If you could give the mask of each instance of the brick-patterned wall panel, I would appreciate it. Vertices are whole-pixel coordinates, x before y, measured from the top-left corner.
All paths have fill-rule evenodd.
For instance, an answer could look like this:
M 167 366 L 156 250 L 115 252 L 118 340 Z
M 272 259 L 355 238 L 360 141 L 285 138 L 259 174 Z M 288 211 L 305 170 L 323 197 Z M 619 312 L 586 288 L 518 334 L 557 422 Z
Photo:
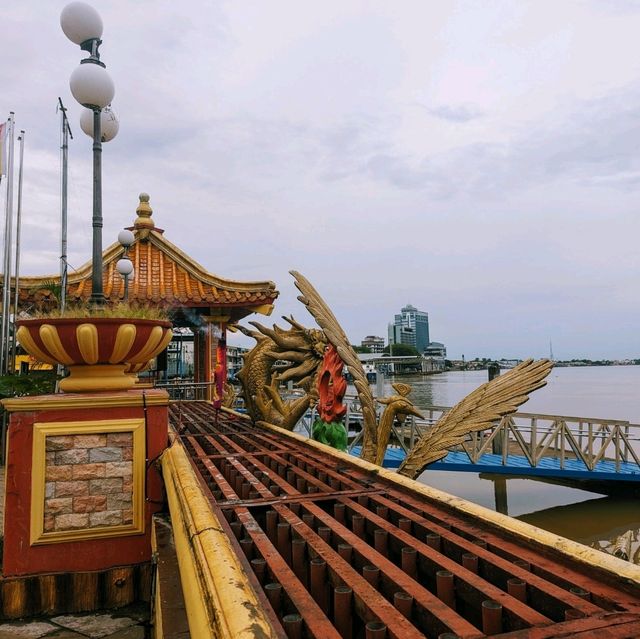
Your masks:
M 56 532 L 112 526 L 130 525 L 133 521 L 133 434 L 129 432 L 83 435 L 46 436 L 44 523 L 44 532 Z

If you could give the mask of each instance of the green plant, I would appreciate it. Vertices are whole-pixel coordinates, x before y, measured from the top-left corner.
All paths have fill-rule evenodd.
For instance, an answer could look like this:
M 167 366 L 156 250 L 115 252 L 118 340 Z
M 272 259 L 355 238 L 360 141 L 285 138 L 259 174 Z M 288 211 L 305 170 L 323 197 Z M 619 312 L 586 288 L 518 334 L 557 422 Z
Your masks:
M 318 418 L 313 424 L 312 437 L 315 440 L 333 447 L 342 451 L 346 451 L 348 442 L 346 429 L 342 422 L 335 422 L 327 423 Z
M 37 312 L 32 316 L 37 319 L 46 318 L 124 318 L 158 320 L 165 320 L 169 318 L 167 312 L 161 309 L 136 303 L 130 303 L 122 302 L 112 306 L 72 305 L 67 306 L 64 311 L 57 309 L 46 312 Z
M 62 295 L 62 288 L 59 282 L 55 280 L 46 280 L 40 285 L 31 289 L 32 294 L 42 290 L 49 291 L 54 298 L 57 304 L 59 303 Z
M 57 377 L 54 369 L 49 371 L 31 371 L 26 375 L 6 375 L 0 376 L 0 399 L 12 397 L 48 394 L 54 392 Z

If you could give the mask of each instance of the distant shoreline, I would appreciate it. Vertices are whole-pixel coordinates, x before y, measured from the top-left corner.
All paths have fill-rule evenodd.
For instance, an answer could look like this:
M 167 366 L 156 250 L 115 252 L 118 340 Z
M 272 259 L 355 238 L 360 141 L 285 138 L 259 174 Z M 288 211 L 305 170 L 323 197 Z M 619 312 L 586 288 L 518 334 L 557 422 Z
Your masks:
M 554 361 L 554 367 L 558 368 L 563 367 L 597 367 L 620 366 L 635 366 L 640 365 L 640 359 L 618 360 L 593 360 L 577 359 L 575 360 L 562 360 Z M 500 365 L 504 360 L 477 361 L 473 360 L 464 363 L 457 361 L 452 361 L 450 366 L 446 368 L 446 371 L 460 371 L 487 370 L 489 364 L 496 362 Z M 518 363 L 523 360 L 508 360 L 509 366 L 500 366 L 505 369 L 511 368 L 514 362 Z

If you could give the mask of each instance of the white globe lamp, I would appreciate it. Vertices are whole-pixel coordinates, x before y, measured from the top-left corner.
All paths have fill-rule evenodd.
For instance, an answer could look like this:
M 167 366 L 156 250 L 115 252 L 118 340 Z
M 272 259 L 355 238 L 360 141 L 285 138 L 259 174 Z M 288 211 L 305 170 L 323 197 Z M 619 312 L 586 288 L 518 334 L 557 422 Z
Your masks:
M 89 62 L 87 63 L 81 63 L 71 74 L 69 83 L 71 92 L 74 98 L 82 105 L 88 108 L 103 108 L 111 103 L 115 94 L 115 86 L 110 76 L 104 67 L 97 63 Z
M 134 233 L 128 229 L 124 229 L 118 233 L 118 241 L 121 245 L 127 249 L 134 243 L 135 239 Z
M 101 110 L 101 142 L 107 142 L 115 138 L 119 130 L 119 121 L 116 114 L 109 105 Z M 80 118 L 80 125 L 83 132 L 91 138 L 93 138 L 93 121 L 94 123 L 93 111 L 84 108 Z
M 124 258 L 118 260 L 116 264 L 116 269 L 120 275 L 125 276 L 130 276 L 134 270 L 133 263 L 128 259 Z
M 120 275 L 124 278 L 124 302 L 128 301 L 129 289 L 129 281 L 133 278 L 133 274 L 134 268 L 133 263 L 127 258 L 122 258 L 117 261 L 116 265 L 116 269 Z
M 101 18 L 95 8 L 88 4 L 83 2 L 78 1 L 70 3 L 63 8 L 60 17 L 60 23 L 63 31 L 67 38 L 76 44 L 80 45 L 89 40 L 101 38 L 103 31 L 103 23 Z

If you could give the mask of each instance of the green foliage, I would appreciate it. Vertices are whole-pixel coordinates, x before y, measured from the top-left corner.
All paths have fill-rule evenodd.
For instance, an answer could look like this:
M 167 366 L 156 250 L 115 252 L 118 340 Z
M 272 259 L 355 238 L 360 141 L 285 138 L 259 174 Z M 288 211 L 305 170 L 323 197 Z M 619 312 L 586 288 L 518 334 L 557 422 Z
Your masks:
M 346 451 L 348 442 L 346 429 L 342 422 L 336 422 L 326 423 L 319 418 L 313 423 L 312 438 L 315 440 L 333 447 L 342 451 Z
M 59 303 L 62 296 L 62 287 L 58 281 L 54 280 L 48 280 L 43 282 L 40 286 L 35 287 L 31 289 L 31 293 L 37 293 L 38 291 L 45 290 L 49 291 L 52 295 L 57 303 Z
M 404 344 L 396 344 L 398 343 L 392 345 L 392 356 L 419 356 L 418 350 L 414 347 L 410 345 Z M 388 344 L 384 349 L 383 353 L 390 353 L 390 347 Z
M 8 375 L 0 376 L 0 399 L 22 396 L 49 394 L 55 392 L 56 374 L 54 370 L 49 371 L 31 371 L 26 375 Z
M 34 318 L 119 318 L 162 320 L 168 319 L 168 315 L 164 310 L 154 307 L 133 303 L 124 302 L 111 306 L 94 306 L 89 304 L 79 305 L 68 305 L 63 312 L 58 309 L 47 312 L 39 312 L 34 314 Z

